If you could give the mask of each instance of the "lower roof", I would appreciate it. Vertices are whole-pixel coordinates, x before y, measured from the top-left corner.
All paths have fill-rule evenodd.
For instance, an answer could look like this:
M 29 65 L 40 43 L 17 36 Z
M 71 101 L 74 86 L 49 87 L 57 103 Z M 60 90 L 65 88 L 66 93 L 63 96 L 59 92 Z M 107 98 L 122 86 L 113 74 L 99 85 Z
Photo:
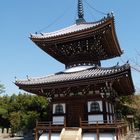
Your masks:
M 105 83 L 107 81 L 114 81 L 114 87 L 118 88 L 115 90 L 123 90 L 123 93 L 127 95 L 127 94 L 131 94 L 134 92 L 134 88 L 131 76 L 130 64 L 125 64 L 121 66 L 116 66 L 107 68 L 97 67 L 89 67 L 88 65 L 88 68 L 84 67 L 83 69 L 79 69 L 79 70 L 75 68 L 76 70 L 63 71 L 50 75 L 44 77 L 34 78 L 29 78 L 25 80 L 16 80 L 15 83 L 19 88 L 25 90 L 25 91 L 29 91 L 37 93 L 37 90 L 42 88 L 50 90 L 50 89 L 68 86 L 72 86 L 88 84 L 88 83 L 91 84 Z

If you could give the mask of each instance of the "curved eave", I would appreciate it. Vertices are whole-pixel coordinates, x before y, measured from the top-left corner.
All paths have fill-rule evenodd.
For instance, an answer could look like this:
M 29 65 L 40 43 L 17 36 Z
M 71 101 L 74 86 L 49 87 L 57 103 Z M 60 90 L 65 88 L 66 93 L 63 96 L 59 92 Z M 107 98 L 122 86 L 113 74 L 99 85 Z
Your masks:
M 79 86 L 91 84 L 98 84 L 105 83 L 107 81 L 113 81 L 114 85 L 113 86 L 117 92 L 121 95 L 130 95 L 134 92 L 134 88 L 132 80 L 131 75 L 130 67 L 125 65 L 124 64 L 124 69 L 115 73 L 108 74 L 100 76 L 101 75 L 90 77 L 86 77 L 79 79 L 72 79 L 64 81 L 48 82 L 47 83 L 43 82 L 31 84 L 26 84 L 18 82 L 18 81 L 14 83 L 19 87 L 19 88 L 29 92 L 30 92 L 37 94 L 44 94 L 42 93 L 41 93 L 41 89 L 49 90 L 54 89 L 64 88 L 66 87 Z
M 32 35 L 29 37 L 32 41 L 36 43 L 36 42 L 45 41 L 43 42 L 48 42 L 48 44 L 51 43 L 53 44 L 55 41 L 58 42 L 66 42 L 68 39 L 71 40 L 75 39 L 76 41 L 76 37 L 85 37 L 86 34 L 86 36 L 94 33 L 98 33 L 100 29 L 102 29 L 106 26 L 110 24 L 113 26 L 113 30 L 112 32 L 115 40 L 117 38 L 116 35 L 114 28 L 114 17 L 108 17 L 107 19 L 99 21 L 96 23 L 100 23 L 94 26 L 79 30 L 70 32 L 68 33 L 64 33 L 59 35 L 55 35 L 50 37 L 39 35 L 41 36 L 36 35 Z M 90 23 L 82 23 L 85 24 L 92 24 L 92 22 Z
M 112 34 L 116 48 L 118 52 L 118 55 L 122 56 L 121 55 L 123 52 L 120 47 L 119 43 L 116 32 L 115 27 L 115 22 L 114 17 L 111 21 L 112 29 Z
M 111 17 L 107 19 L 99 24 L 98 24 L 95 26 L 85 29 L 74 32 L 69 33 L 56 36 L 50 37 L 31 37 L 30 39 L 40 48 L 54 58 L 64 64 L 67 65 L 67 56 L 61 56 L 63 55 L 58 53 L 56 48 L 57 44 L 70 43 L 68 42 L 75 41 L 81 39 L 85 39 L 89 37 L 91 37 L 95 35 L 98 35 L 99 33 L 106 38 L 106 43 L 107 49 L 104 45 L 104 48 L 108 53 L 106 58 L 100 58 L 100 60 L 110 59 L 116 57 L 121 56 L 122 52 L 120 48 L 118 40 L 116 34 L 114 24 L 114 17 Z M 106 26 L 108 28 L 110 28 L 106 30 Z M 104 33 L 105 30 L 107 32 Z M 97 59 L 96 57 L 95 59 Z
M 95 22 L 87 22 L 79 24 L 75 24 L 76 27 L 77 25 L 77 27 L 81 25 L 90 25 L 91 23 L 91 28 L 90 26 L 88 27 L 82 28 L 77 30 L 73 30 L 65 33 L 64 31 L 62 34 L 56 34 L 49 36 L 42 35 L 40 34 L 41 35 L 35 34 L 31 34 L 30 38 L 33 42 L 40 41 L 48 41 L 46 42 L 52 41 L 56 41 L 61 40 L 66 41 L 62 39 L 69 38 L 70 38 L 74 36 L 75 38 L 75 35 L 79 35 L 84 33 L 86 31 L 91 31 L 89 30 L 94 29 L 96 30 L 105 24 L 112 18 L 114 17 L 108 17 L 110 18 L 105 18 L 103 21 L 103 19 L 99 21 Z M 65 29 L 66 28 L 62 29 L 55 32 L 58 32 Z M 69 27 L 73 28 L 74 25 L 72 26 L 68 27 L 71 28 Z M 66 30 L 68 28 L 67 26 Z

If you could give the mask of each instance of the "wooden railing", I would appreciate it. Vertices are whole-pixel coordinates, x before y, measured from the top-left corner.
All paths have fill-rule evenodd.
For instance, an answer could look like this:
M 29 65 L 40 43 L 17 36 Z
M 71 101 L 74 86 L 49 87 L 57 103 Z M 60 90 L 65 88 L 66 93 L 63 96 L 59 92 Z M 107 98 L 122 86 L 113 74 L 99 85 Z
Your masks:
M 127 126 L 127 123 L 123 121 L 118 120 L 110 121 L 112 122 L 103 121 L 105 122 L 101 121 L 84 121 L 80 120 L 80 125 L 79 127 L 83 129 L 97 129 L 95 128 L 104 129 L 109 129 L 113 128 L 111 129 L 119 128 Z M 36 125 L 36 129 L 41 130 L 55 130 L 59 129 L 61 130 L 63 128 L 67 127 L 66 125 L 66 121 L 65 119 L 63 123 L 61 122 L 54 122 L 56 123 L 52 122 L 54 123 L 50 122 L 39 122 L 37 121 Z
M 96 140 L 99 140 L 100 130 L 104 129 L 105 130 L 110 129 L 112 131 L 113 129 L 116 136 L 116 140 L 121 140 L 123 136 L 125 136 L 127 132 L 127 123 L 125 121 L 115 120 L 110 122 L 104 121 L 105 122 L 101 121 L 89 121 L 91 122 L 87 121 L 84 121 L 80 120 L 80 126 L 84 131 L 84 129 L 87 130 L 92 130 L 96 131 Z
M 125 135 L 127 132 L 127 123 L 125 121 L 115 120 L 110 122 L 104 121 L 82 121 L 80 118 L 80 125 L 79 127 L 84 130 L 94 130 L 96 132 L 96 136 L 97 138 L 95 139 L 99 140 L 100 130 L 105 129 L 103 130 L 109 129 L 113 130 L 115 134 L 116 132 L 116 140 L 121 140 L 121 136 Z M 50 122 L 38 122 L 37 120 L 35 131 L 35 140 L 38 140 L 38 134 L 41 133 L 48 131 L 49 135 L 49 140 L 51 139 L 51 135 L 52 131 L 56 131 L 58 132 L 62 130 L 62 129 L 67 127 L 66 125 L 66 121 L 65 118 L 63 123 L 61 122 L 52 122 L 54 123 Z
M 48 132 L 49 136 L 49 140 L 51 140 L 51 135 L 52 131 L 56 131 L 59 132 L 60 130 L 60 133 L 62 129 L 66 127 L 66 122 L 64 118 L 64 123 L 60 122 L 54 122 L 56 123 L 48 122 L 42 122 L 38 121 L 36 122 L 36 126 L 34 130 L 35 132 L 35 140 L 38 140 L 39 136 L 39 134 L 41 134 L 45 132 Z
M 61 129 L 66 127 L 66 121 L 64 118 L 64 122 L 43 122 L 37 121 L 36 124 L 36 128 L 34 129 L 41 130 L 63 130 Z
M 80 120 L 80 127 L 84 129 L 93 129 L 100 128 L 98 129 L 103 128 L 101 129 L 108 128 L 115 128 L 113 129 L 122 127 L 127 126 L 127 123 L 123 121 L 118 120 L 116 121 L 117 120 L 109 122 L 105 121 L 104 122 L 102 121 L 89 121 L 91 122 L 87 121 L 84 121 Z

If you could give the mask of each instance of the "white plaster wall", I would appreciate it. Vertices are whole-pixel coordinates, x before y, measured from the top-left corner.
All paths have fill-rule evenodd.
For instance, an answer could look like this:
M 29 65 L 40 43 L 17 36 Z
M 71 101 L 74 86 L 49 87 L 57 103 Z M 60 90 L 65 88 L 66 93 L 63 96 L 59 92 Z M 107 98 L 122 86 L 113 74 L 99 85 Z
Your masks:
M 43 133 L 39 138 L 39 140 L 48 140 L 48 133 Z
M 83 140 L 96 140 L 96 134 L 94 133 L 84 133 L 82 139 Z
M 48 133 L 43 133 L 39 138 L 39 140 L 49 140 L 49 138 Z M 59 140 L 60 134 L 58 133 L 52 133 L 51 138 L 51 140 Z
M 66 111 L 66 107 L 65 103 L 58 103 L 61 104 L 63 107 L 64 114 Z M 53 104 L 53 114 L 55 114 L 55 107 L 59 104 Z
M 98 123 L 103 123 L 103 115 L 88 115 L 88 123 L 91 124 L 97 123 L 98 120 Z
M 100 107 L 100 110 L 103 111 L 102 105 L 102 101 L 89 101 L 88 104 L 88 112 L 90 112 L 90 106 L 92 102 L 98 102 Z
M 100 136 L 100 140 L 116 140 L 116 136 L 115 135 L 111 133 L 107 133 L 105 134 L 101 133 Z
M 58 133 L 53 133 L 51 137 L 51 140 L 59 140 L 60 134 Z
M 53 116 L 53 124 L 64 124 L 64 116 Z
M 100 140 L 116 140 L 116 136 L 114 134 L 110 133 L 100 133 L 99 137 L 100 135 Z M 96 140 L 96 136 L 97 138 L 96 133 L 84 133 L 82 137 L 82 140 Z M 51 140 L 60 140 L 59 137 L 60 137 L 60 133 L 52 133 Z M 49 138 L 48 133 L 43 133 L 39 138 L 39 140 L 49 140 Z
M 114 134 L 110 133 L 100 133 L 99 137 L 101 137 L 98 139 L 103 140 L 116 140 L 116 136 Z M 82 139 L 83 140 L 96 140 L 96 136 L 97 137 L 95 133 L 84 133 Z

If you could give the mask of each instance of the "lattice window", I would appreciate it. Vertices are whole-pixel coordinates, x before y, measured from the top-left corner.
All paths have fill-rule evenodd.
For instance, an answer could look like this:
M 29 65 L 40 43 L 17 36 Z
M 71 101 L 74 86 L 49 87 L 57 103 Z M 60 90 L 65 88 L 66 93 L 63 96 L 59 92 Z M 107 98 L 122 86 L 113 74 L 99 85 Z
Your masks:
M 99 112 L 100 110 L 100 106 L 98 102 L 92 102 L 90 106 L 90 112 Z
M 55 110 L 55 114 L 63 114 L 64 113 L 63 106 L 61 104 L 57 104 L 59 105 L 56 105 Z

